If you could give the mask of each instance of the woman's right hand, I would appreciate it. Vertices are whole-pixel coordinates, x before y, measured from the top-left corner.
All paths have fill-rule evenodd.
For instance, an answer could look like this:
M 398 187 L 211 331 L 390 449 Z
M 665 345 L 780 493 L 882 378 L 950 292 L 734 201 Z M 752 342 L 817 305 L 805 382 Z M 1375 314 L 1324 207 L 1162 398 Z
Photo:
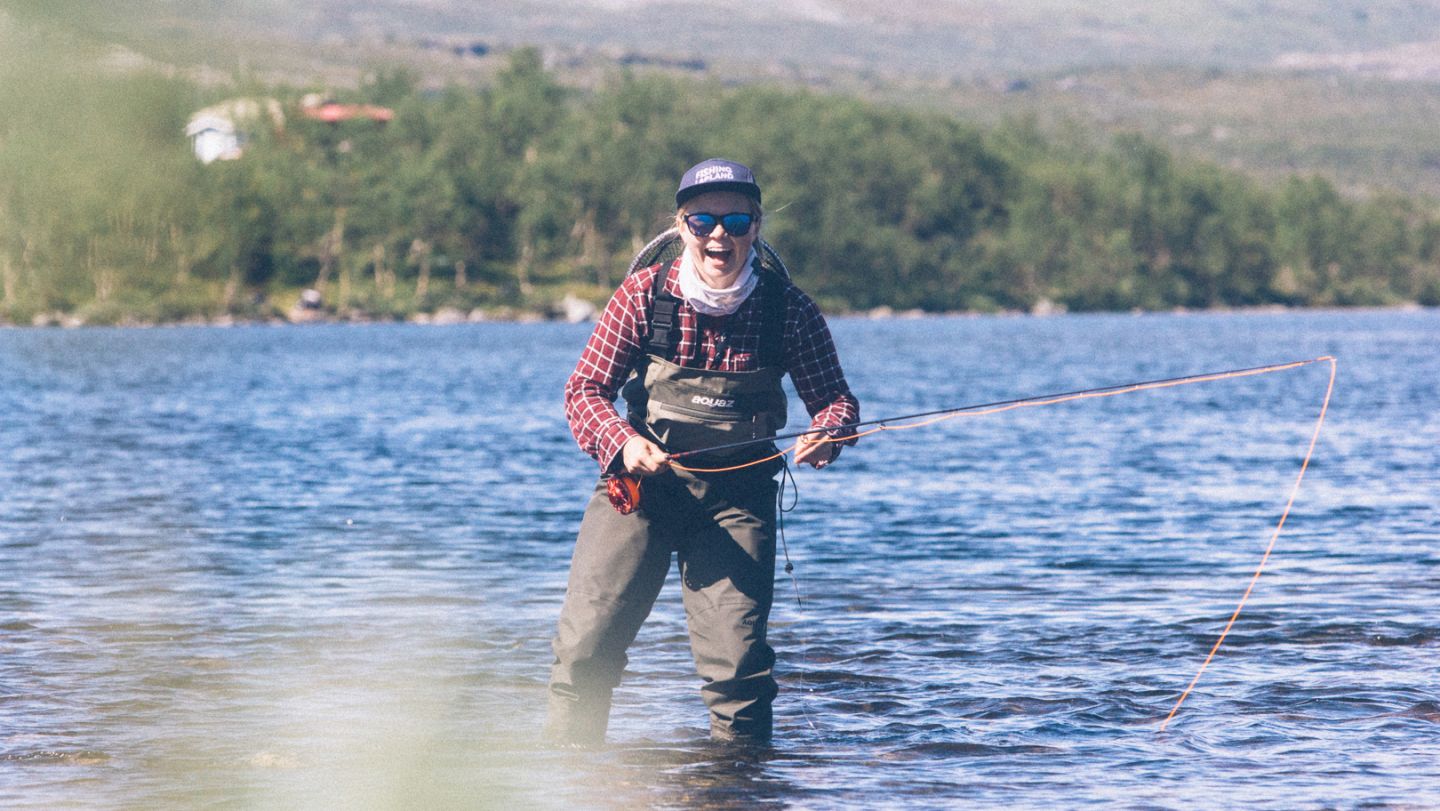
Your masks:
M 641 436 L 636 436 L 629 439 L 622 448 L 622 462 L 625 470 L 630 474 L 642 476 L 654 475 L 663 471 L 669 463 L 667 454 L 660 447 Z

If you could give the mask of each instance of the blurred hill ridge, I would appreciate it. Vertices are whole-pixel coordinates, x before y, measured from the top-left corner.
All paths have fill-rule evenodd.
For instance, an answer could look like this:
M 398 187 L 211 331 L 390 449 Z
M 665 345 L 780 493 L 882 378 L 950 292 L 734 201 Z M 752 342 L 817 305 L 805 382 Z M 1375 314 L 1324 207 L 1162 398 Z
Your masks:
M 728 83 L 790 83 L 952 113 L 984 125 L 1020 116 L 1052 130 L 1077 126 L 1099 137 L 1131 132 L 1264 179 L 1318 171 L 1352 195 L 1390 191 L 1440 197 L 1440 0 L 1387 0 L 1339 3 L 1310 0 L 1061 2 L 808 0 L 720 5 L 682 0 L 260 0 L 138 0 L 104 7 L 78 0 L 9 0 L 0 12 L 71 29 L 79 42 L 108 50 L 111 63 L 160 64 L 208 86 L 237 81 L 310 87 L 355 87 L 376 70 L 402 66 L 435 88 L 488 82 L 514 48 L 537 44 L 570 84 L 595 87 L 621 67 L 715 76 Z
M 1157 0 L 1118 0 L 1102 4 L 1055 0 L 1018 3 L 1007 0 L 892 0 L 809 0 L 739 3 L 726 6 L 685 0 L 479 0 L 259 0 L 238 4 L 143 1 L 159 12 L 168 10 L 173 23 L 227 26 L 234 22 L 312 42 L 331 40 L 378 41 L 451 35 L 472 36 L 502 42 L 594 48 L 615 47 L 670 55 L 734 61 L 790 63 L 809 70 L 844 69 L 950 77 L 1005 72 L 1144 65 L 1252 68 L 1281 64 L 1296 55 L 1339 56 L 1440 42 L 1440 3 L 1417 0 L 1379 0 L 1372 2 L 1317 2 L 1313 0 Z

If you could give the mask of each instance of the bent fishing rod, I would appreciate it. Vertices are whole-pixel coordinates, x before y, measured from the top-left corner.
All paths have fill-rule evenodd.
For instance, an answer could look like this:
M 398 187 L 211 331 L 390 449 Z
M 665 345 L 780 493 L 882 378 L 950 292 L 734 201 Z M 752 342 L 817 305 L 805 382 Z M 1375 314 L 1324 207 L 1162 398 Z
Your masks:
M 823 428 L 814 428 L 789 434 L 731 443 L 668 455 L 671 460 L 780 440 L 823 434 L 817 441 L 839 442 L 881 431 L 916 428 L 963 415 L 993 414 L 1024 407 L 1049 405 L 1082 399 L 1105 397 L 1132 392 L 1272 373 L 1319 363 L 1329 363 L 1329 378 L 1308 445 L 1283 509 L 1258 564 L 1233 612 L 1199 668 L 1158 727 L 1161 732 L 1165 731 L 1216 655 L 1240 616 L 1268 562 L 1294 505 L 1312 458 L 1327 415 L 1336 380 L 1338 363 L 1334 356 L 1325 355 L 1313 358 L 1246 368 L 1100 387 L 936 410 Z M 609 488 L 612 504 L 623 513 L 637 509 L 640 495 L 639 479 L 628 474 L 610 478 Z M 674 463 L 675 468 L 696 472 L 718 472 L 755 466 L 783 456 L 799 447 L 798 440 L 795 445 L 766 457 L 725 468 L 692 468 Z M 867 431 L 837 436 L 833 434 L 868 427 Z M 898 426 L 891 423 L 922 419 L 926 420 Z
M 1322 362 L 1334 362 L 1329 355 L 1314 358 L 1238 369 L 1111 385 L 933 410 L 903 415 L 859 421 L 836 426 L 816 427 L 801 431 L 728 443 L 704 448 L 667 454 L 667 459 L 671 461 L 774 442 L 823 435 L 818 441 L 837 442 L 851 439 L 855 436 L 841 433 L 874 426 L 875 430 L 864 432 L 861 436 L 880 431 L 916 428 L 969 412 L 998 412 L 1022 407 L 1049 405 L 1073 400 L 1095 398 L 1131 392 L 1271 373 Z M 929 422 L 904 425 L 891 424 L 934 417 Z M 698 472 L 719 472 L 712 469 L 694 469 L 678 466 Z

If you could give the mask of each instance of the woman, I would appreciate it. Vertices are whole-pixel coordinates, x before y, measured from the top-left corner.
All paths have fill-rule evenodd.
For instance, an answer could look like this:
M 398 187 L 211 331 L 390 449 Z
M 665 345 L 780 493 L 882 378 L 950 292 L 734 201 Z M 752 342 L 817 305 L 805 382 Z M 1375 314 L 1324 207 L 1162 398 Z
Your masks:
M 819 468 L 830 464 L 853 432 L 827 430 L 859 420 L 858 403 L 847 387 L 827 325 L 813 302 L 780 274 L 761 267 L 754 250 L 762 217 L 760 188 L 746 166 L 712 158 L 686 171 L 676 193 L 676 224 L 684 248 L 679 258 L 630 273 L 605 308 L 565 388 L 566 415 L 579 446 L 599 462 L 604 473 L 644 477 L 640 509 L 625 515 L 612 508 L 604 479 L 598 484 L 585 513 L 574 550 L 567 593 L 553 645 L 556 657 L 551 676 L 548 731 L 562 742 L 593 743 L 603 740 L 613 691 L 627 661 L 625 652 L 651 608 L 667 574 L 672 551 L 678 556 L 692 647 L 715 739 L 765 741 L 771 736 L 774 653 L 766 642 L 775 560 L 776 461 L 725 472 L 695 472 L 671 464 L 667 454 L 773 435 L 785 424 L 786 398 L 780 380 L 788 372 L 818 431 L 801 439 L 795 461 Z M 757 451 L 754 446 L 685 460 L 687 468 L 729 467 L 772 454 L 774 445 Z M 620 416 L 613 403 L 622 386 L 629 418 Z

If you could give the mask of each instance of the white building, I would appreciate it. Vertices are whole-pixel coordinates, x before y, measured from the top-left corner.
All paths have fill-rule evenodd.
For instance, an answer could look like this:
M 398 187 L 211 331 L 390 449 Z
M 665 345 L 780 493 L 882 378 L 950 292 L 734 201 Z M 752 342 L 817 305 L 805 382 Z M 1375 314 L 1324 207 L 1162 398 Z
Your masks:
M 248 134 L 267 117 L 276 129 L 283 127 L 284 118 L 280 103 L 273 99 L 240 99 L 229 100 L 195 112 L 191 117 L 184 132 L 191 139 L 193 152 L 201 162 L 207 164 L 217 160 L 233 160 L 242 156 Z

